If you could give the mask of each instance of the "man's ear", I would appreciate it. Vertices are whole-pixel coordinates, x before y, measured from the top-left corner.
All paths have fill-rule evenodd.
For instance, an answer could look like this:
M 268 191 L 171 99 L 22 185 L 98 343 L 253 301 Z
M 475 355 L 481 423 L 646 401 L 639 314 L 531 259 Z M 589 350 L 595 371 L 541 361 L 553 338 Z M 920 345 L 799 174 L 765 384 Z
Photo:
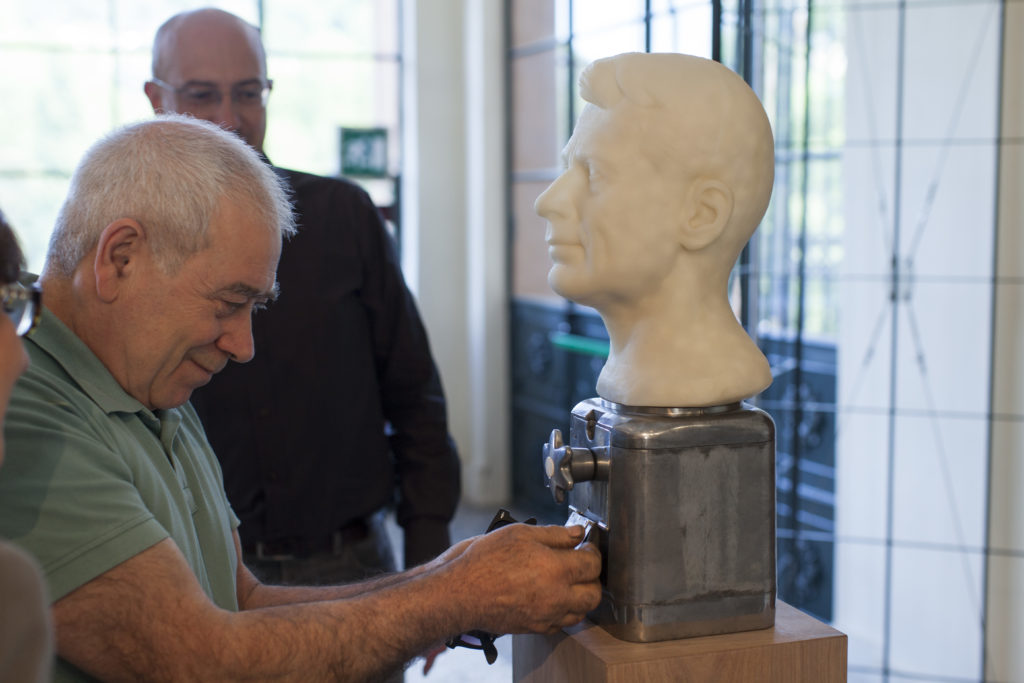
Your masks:
M 129 218 L 120 218 L 109 224 L 100 235 L 94 261 L 94 270 L 97 296 L 103 301 L 109 303 L 116 299 L 121 289 L 128 279 L 138 270 L 140 258 L 147 247 L 145 231 L 139 222 Z
M 734 202 L 733 194 L 731 188 L 723 182 L 713 179 L 699 179 L 690 187 L 690 199 L 685 209 L 688 215 L 684 216 L 684 220 L 681 229 L 680 242 L 685 249 L 695 251 L 705 248 L 719 237 L 730 220 Z
M 147 81 L 144 85 L 144 91 L 153 109 L 154 113 L 159 113 L 164 110 L 163 101 L 164 92 L 157 84 L 151 81 Z

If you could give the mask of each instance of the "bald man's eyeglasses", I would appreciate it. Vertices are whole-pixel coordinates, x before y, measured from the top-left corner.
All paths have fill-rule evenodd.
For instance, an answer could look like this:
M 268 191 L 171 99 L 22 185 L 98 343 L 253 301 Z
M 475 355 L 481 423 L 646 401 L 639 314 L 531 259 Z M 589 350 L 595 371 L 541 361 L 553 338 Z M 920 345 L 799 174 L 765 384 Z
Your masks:
M 15 327 L 18 336 L 26 336 L 38 323 L 41 315 L 42 305 L 42 291 L 38 283 L 33 283 L 28 289 L 16 283 L 12 283 L 0 286 L 0 299 L 4 312 L 11 320 Z
M 174 93 L 185 107 L 193 111 L 213 110 L 222 105 L 224 94 L 216 84 L 202 82 L 189 82 L 178 88 L 158 78 L 152 78 L 151 82 L 159 87 Z M 229 96 L 232 103 L 240 109 L 253 109 L 266 107 L 273 84 L 272 80 L 252 79 L 231 85 Z

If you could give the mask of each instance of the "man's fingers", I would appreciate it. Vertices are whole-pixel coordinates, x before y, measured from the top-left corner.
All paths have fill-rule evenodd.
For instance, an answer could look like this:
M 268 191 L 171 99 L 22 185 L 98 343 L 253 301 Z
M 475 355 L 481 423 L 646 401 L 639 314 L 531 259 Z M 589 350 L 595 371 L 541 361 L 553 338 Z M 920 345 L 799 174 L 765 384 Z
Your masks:
M 553 548 L 572 548 L 579 544 L 584 538 L 584 530 L 582 526 L 576 525 L 567 527 L 558 525 L 532 526 L 522 525 L 523 530 L 531 534 L 536 541 Z
M 569 573 L 568 579 L 571 584 L 582 584 L 599 581 L 602 564 L 600 552 L 593 543 L 586 543 L 565 552 L 571 560 L 564 565 Z

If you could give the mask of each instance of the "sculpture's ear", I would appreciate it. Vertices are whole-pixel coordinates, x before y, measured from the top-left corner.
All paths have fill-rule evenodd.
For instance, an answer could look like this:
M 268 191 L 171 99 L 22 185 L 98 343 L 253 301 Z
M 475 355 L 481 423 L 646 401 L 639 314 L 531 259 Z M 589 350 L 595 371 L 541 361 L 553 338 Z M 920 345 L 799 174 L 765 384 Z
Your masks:
M 734 200 L 732 191 L 728 185 L 716 179 L 699 179 L 690 188 L 690 200 L 686 206 L 687 213 L 681 227 L 680 242 L 685 249 L 693 251 L 703 249 L 715 241 L 720 236 L 730 219 L 733 208 Z

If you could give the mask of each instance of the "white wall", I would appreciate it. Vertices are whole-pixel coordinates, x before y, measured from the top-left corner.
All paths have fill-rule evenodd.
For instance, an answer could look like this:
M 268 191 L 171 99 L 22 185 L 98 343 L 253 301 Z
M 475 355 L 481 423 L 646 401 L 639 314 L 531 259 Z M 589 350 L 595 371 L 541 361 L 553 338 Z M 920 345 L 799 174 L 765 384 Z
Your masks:
M 404 0 L 403 52 L 405 61 L 403 91 L 404 108 L 403 266 L 408 283 L 418 300 L 447 393 L 450 426 L 463 458 L 463 500 L 485 506 L 506 503 L 511 496 L 508 434 L 506 237 L 504 197 L 504 40 L 501 2 L 486 0 Z

